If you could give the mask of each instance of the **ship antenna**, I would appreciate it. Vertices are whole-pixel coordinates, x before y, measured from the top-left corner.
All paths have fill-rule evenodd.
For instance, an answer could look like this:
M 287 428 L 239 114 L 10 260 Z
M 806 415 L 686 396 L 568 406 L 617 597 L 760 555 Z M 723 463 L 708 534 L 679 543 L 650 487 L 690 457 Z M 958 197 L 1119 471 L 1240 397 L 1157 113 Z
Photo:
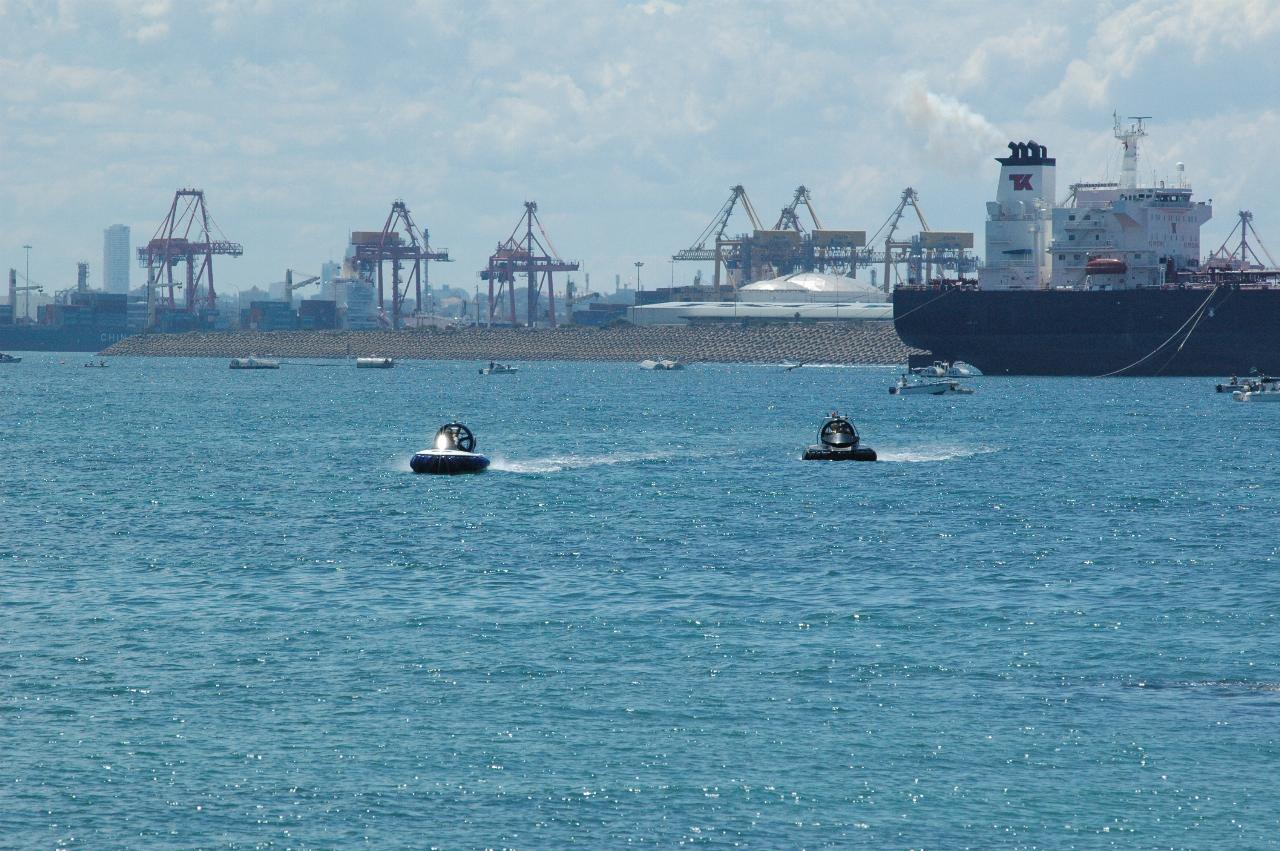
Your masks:
M 1147 135 L 1144 122 L 1152 116 L 1130 116 L 1131 125 L 1123 129 L 1117 114 L 1113 112 L 1114 128 L 1114 136 L 1122 143 L 1124 151 L 1120 185 L 1120 189 L 1134 189 L 1137 185 L 1138 140 Z

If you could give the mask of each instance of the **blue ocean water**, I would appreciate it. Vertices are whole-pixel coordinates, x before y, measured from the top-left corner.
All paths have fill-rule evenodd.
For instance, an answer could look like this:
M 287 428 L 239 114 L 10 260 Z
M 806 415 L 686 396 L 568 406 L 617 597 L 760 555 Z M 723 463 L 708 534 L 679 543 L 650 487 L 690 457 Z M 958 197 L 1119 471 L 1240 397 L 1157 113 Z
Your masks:
M 527 363 L 517 375 L 481 378 L 474 363 L 403 362 L 391 371 L 358 371 L 346 363 L 287 364 L 279 371 L 231 372 L 223 360 L 112 359 L 109 369 L 82 369 L 83 355 L 30 355 L 0 375 L 0 847 L 746 847 L 1263 847 L 1280 843 L 1280 652 L 1275 409 L 1234 403 L 1204 379 L 978 378 L 972 398 L 892 398 L 893 370 L 696 364 L 682 373 L 648 373 L 631 364 Z M 453 416 L 468 422 L 496 463 L 481 477 L 439 478 L 408 473 L 407 457 Z M 848 411 L 884 464 L 820 464 L 796 460 L 831 407 Z

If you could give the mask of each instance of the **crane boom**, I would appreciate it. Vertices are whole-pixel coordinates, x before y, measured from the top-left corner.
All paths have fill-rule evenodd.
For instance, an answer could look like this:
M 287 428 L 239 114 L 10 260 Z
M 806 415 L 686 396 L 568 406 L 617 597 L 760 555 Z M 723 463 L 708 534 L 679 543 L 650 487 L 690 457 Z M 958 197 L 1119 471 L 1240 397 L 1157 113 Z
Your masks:
M 823 226 L 811 202 L 811 195 L 807 187 L 802 185 L 796 189 L 793 198 L 789 204 L 782 209 L 780 216 L 773 230 L 792 230 L 798 232 L 803 232 L 804 228 L 798 216 L 798 211 L 800 204 L 804 205 L 810 214 L 815 230 L 822 230 Z
M 740 201 L 754 229 L 760 229 L 759 220 L 743 186 L 736 185 L 731 188 L 731 195 L 708 225 L 704 228 L 691 247 L 678 252 L 671 259 L 678 261 L 707 261 L 716 259 L 716 244 L 724 239 L 728 223 L 736 206 Z

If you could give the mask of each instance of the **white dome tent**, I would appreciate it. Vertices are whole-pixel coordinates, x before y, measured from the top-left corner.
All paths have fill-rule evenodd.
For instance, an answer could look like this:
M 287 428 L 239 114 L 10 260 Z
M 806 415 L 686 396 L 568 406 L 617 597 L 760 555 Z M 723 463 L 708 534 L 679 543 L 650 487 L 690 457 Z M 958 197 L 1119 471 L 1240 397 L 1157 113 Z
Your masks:
M 851 277 L 827 273 L 801 272 L 747 284 L 739 289 L 740 301 L 796 304 L 801 303 L 848 302 L 875 303 L 888 301 L 888 296 L 877 288 Z

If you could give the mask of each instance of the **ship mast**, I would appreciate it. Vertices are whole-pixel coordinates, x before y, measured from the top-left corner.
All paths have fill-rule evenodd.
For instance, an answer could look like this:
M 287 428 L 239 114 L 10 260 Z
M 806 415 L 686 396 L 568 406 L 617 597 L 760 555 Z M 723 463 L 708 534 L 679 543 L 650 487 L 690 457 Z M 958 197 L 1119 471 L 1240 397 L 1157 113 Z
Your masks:
M 1118 114 L 1113 113 L 1115 138 L 1122 142 L 1124 149 L 1120 185 L 1121 189 L 1135 189 L 1137 185 L 1138 140 L 1147 135 L 1143 122 L 1151 116 L 1129 116 L 1131 123 L 1127 129 L 1122 127 Z

